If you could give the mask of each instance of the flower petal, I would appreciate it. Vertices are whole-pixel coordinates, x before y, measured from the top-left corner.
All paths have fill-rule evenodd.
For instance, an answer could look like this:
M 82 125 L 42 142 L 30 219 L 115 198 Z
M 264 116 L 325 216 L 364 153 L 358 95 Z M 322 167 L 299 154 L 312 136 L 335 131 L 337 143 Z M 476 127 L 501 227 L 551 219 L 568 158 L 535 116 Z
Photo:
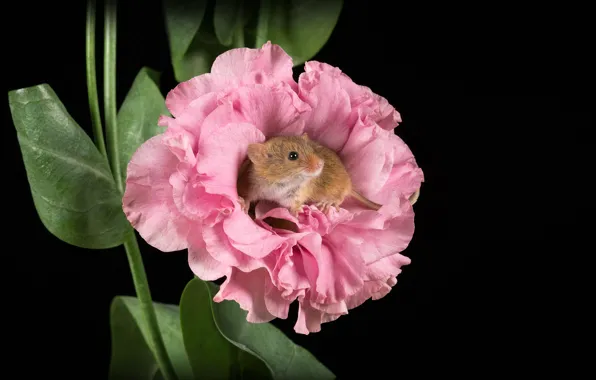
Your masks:
M 233 201 L 226 195 L 219 194 L 212 190 L 208 179 L 203 178 L 196 173 L 196 171 L 179 167 L 178 172 L 173 174 L 170 178 L 170 183 L 172 186 L 172 194 L 174 202 L 181 214 L 191 220 L 201 221 L 207 219 L 213 212 L 218 212 L 224 215 L 229 215 L 235 207 Z
M 237 192 L 236 188 L 239 168 L 247 156 L 248 145 L 252 143 L 263 142 L 266 137 L 254 126 L 247 123 L 231 123 L 213 130 L 207 135 L 202 135 L 199 147 L 199 155 L 197 167 L 197 171 L 202 174 L 213 177 L 215 181 L 214 185 L 222 189 L 221 194 L 228 194 L 237 197 Z
M 291 301 L 289 301 L 282 297 L 282 292 L 274 286 L 272 282 L 268 281 L 265 286 L 265 296 L 264 294 L 265 305 L 268 312 L 278 318 L 285 319 L 287 318 Z
M 372 295 L 377 293 L 381 291 L 383 287 L 387 286 L 384 282 L 380 281 L 366 281 L 362 287 L 359 292 L 347 298 L 345 302 L 348 308 L 352 309 L 359 306 L 372 297 Z
M 223 53 L 216 58 L 212 64 L 211 73 L 231 77 L 246 83 L 263 83 L 271 79 L 287 83 L 292 86 L 295 82 L 293 78 L 292 68 L 293 66 L 292 59 L 280 46 L 271 44 L 270 40 L 259 49 L 241 48 L 231 49 Z
M 249 215 L 244 212 L 240 209 L 236 209 L 232 214 L 223 221 L 223 230 L 228 237 L 231 245 L 238 250 L 249 256 L 256 258 L 263 258 L 279 247 L 286 239 L 264 228 L 259 226 L 251 219 Z
M 414 222 L 414 212 L 408 199 L 394 192 L 391 202 L 383 206 L 379 211 L 363 210 L 354 212 L 353 218 L 349 221 L 336 227 L 327 239 L 339 240 L 343 239 L 347 246 L 360 245 L 360 256 L 367 265 L 380 259 L 403 251 L 409 244 L 413 236 L 415 227 Z
M 231 270 L 230 266 L 223 264 L 212 257 L 206 249 L 205 243 L 202 238 L 202 234 L 193 233 L 189 238 L 188 257 L 189 266 L 192 272 L 198 277 L 204 281 L 213 281 L 228 275 L 230 274 Z
M 310 106 L 299 99 L 295 92 L 287 86 L 278 86 L 274 87 L 261 85 L 256 85 L 249 87 L 243 87 L 232 93 L 222 101 L 228 101 L 232 103 L 234 112 L 241 114 L 246 122 L 253 124 L 267 137 L 278 136 L 293 136 L 300 135 L 303 131 L 304 125 L 304 121 L 300 119 L 302 113 L 310 110 Z
M 312 233 L 305 236 L 299 242 L 314 258 L 318 270 L 318 274 L 316 278 L 316 296 L 314 301 L 318 303 L 335 303 L 340 301 L 352 294 L 356 293 L 363 284 L 363 278 L 364 266 L 353 247 L 342 243 L 341 239 L 330 241 L 328 238 L 323 241 L 320 235 Z M 307 272 L 312 270 L 312 266 L 305 262 L 305 268 Z
M 266 266 L 262 259 L 257 259 L 247 255 L 234 247 L 231 243 L 223 228 L 223 223 L 216 223 L 212 225 L 203 224 L 202 235 L 207 250 L 212 257 L 223 264 L 228 266 L 235 267 L 242 271 L 246 272 L 255 270 Z
M 424 174 L 422 170 L 417 164 L 413 154 L 409 148 L 398 136 L 392 135 L 391 138 L 394 148 L 393 165 L 388 178 L 384 185 L 376 195 L 376 199 L 382 203 L 389 201 L 392 193 L 397 189 L 404 195 L 409 198 L 413 194 L 419 189 L 424 181 Z
M 221 286 L 219 291 L 214 297 L 214 302 L 221 302 L 225 300 L 233 300 L 237 302 L 243 310 L 248 311 L 247 322 L 257 323 L 268 322 L 276 317 L 268 311 L 265 302 L 265 288 L 270 279 L 268 272 L 264 269 L 259 269 L 246 273 L 233 268 L 229 276 Z
M 389 102 L 383 97 L 372 92 L 370 88 L 354 83 L 350 77 L 344 73 L 338 68 L 325 63 L 314 61 L 305 62 L 305 72 L 309 73 L 312 72 L 326 73 L 338 79 L 342 88 L 346 91 L 350 99 L 350 103 L 353 109 L 358 109 L 365 114 L 375 122 L 383 129 L 392 130 L 402 121 L 401 116 Z
M 368 265 L 366 269 L 364 279 L 367 281 L 386 281 L 393 277 L 395 277 L 400 274 L 402 270 L 401 267 L 411 264 L 411 259 L 401 254 L 397 253 L 392 255 L 382 258 Z
M 165 101 L 167 107 L 174 117 L 178 117 L 184 114 L 190 104 L 195 100 L 206 94 L 221 92 L 236 87 L 239 83 L 236 78 L 224 75 L 210 73 L 206 73 L 192 78 L 179 84 L 167 94 Z
M 304 302 L 300 302 L 299 305 L 298 317 L 294 329 L 297 333 L 302 334 L 308 335 L 310 333 L 321 332 L 321 325 L 323 318 L 323 314 L 322 312 L 311 307 L 309 302 L 306 299 Z
M 203 130 L 203 121 L 218 107 L 220 95 L 213 93 L 208 93 L 194 100 L 192 100 L 183 113 L 182 113 L 175 118 L 163 115 L 158 119 L 158 125 L 168 127 L 168 128 L 177 127 L 185 130 L 193 134 L 198 138 Z
M 305 262 L 301 250 L 295 245 L 292 249 L 287 251 L 285 255 L 281 255 L 278 266 L 279 269 L 273 272 L 279 283 L 279 287 L 280 287 L 289 291 L 284 294 L 287 297 L 296 297 L 301 290 L 307 291 L 311 286 L 311 285 L 306 274 Z
M 390 136 L 394 133 L 384 130 L 375 124 L 369 121 L 364 122 L 360 119 L 358 119 L 345 145 L 340 154 L 343 163 L 350 174 L 354 188 L 364 196 L 377 203 L 382 203 L 375 195 L 381 190 L 388 180 L 394 163 L 395 141 Z
M 163 135 L 158 135 L 146 141 L 133 155 L 127 169 L 126 189 L 123 198 L 123 209 L 128 219 L 132 225 L 149 244 L 164 252 L 176 251 L 187 248 L 186 238 L 193 224 L 178 212 L 172 197 L 172 188 L 169 182 L 170 175 L 175 172 L 180 161 L 163 143 Z
M 310 73 L 301 73 L 298 84 L 300 97 L 306 101 L 312 108 L 311 112 L 305 116 L 305 130 L 311 138 L 331 149 L 337 151 L 341 149 L 346 142 L 351 129 L 351 124 L 350 119 L 351 111 L 350 100 L 347 93 L 341 86 L 338 79 L 326 73 L 310 72 Z
M 172 126 L 165 131 L 162 141 L 164 145 L 168 147 L 173 154 L 177 157 L 179 161 L 183 162 L 191 166 L 195 166 L 196 160 L 197 140 L 196 136 L 186 130 L 176 126 Z

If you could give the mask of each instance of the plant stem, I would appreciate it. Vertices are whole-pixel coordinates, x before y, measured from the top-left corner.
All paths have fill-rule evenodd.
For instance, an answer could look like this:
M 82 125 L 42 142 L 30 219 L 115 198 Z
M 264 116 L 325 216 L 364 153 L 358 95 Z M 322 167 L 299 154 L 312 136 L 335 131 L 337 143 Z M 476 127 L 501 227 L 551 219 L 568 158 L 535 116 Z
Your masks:
M 106 0 L 105 4 L 104 23 L 104 113 L 106 125 L 106 134 L 108 142 L 108 147 L 109 159 L 112 171 L 117 187 L 122 194 L 123 188 L 118 151 L 117 109 L 116 102 L 116 48 L 117 18 L 117 1 L 113 0 Z
M 104 109 L 110 162 L 114 178 L 120 192 L 123 193 L 123 187 L 120 162 L 118 151 L 119 146 L 118 141 L 116 91 L 116 62 L 117 4 L 116 0 L 106 0 L 105 6 L 104 21 Z M 150 344 L 160 371 L 165 380 L 176 380 L 176 375 L 170 361 L 163 341 L 154 307 L 148 282 L 136 236 L 133 231 L 126 239 L 123 244 L 126 252 L 137 296 L 141 304 L 142 317 L 148 329 Z
M 103 156 L 107 158 L 106 148 L 102 128 L 98 97 L 96 74 L 95 45 L 95 30 L 96 0 L 89 0 L 87 4 L 86 33 L 86 74 L 87 80 L 88 98 L 92 122 L 92 127 L 95 143 L 98 149 Z
M 269 20 L 270 14 L 270 0 L 261 0 L 260 2 L 259 15 L 256 33 L 255 48 L 261 48 L 267 41 Z
M 169 359 L 163 342 L 154 308 L 150 291 L 139 247 L 134 233 L 124 241 L 124 245 L 132 275 L 136 293 L 141 305 L 142 316 L 148 328 L 150 338 L 153 344 L 155 358 L 161 373 L 166 380 L 172 380 L 176 379 L 176 375 Z

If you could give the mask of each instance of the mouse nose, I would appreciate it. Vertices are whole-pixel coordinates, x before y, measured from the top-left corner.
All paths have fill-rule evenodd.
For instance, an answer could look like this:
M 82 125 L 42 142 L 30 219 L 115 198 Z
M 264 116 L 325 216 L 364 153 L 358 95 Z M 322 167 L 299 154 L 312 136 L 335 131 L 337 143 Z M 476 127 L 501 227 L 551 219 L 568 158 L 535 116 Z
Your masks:
M 324 164 L 324 161 L 320 158 L 314 155 L 309 158 L 308 167 L 309 171 L 312 172 L 316 172 L 322 169 Z

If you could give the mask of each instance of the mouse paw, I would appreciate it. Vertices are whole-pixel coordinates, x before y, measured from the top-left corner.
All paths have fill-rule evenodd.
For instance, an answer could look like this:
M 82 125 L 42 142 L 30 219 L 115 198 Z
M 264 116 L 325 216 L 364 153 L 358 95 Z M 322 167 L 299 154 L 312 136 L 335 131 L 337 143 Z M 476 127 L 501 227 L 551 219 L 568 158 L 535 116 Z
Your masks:
M 250 201 L 246 201 L 244 198 L 240 197 L 238 197 L 238 203 L 240 204 L 242 211 L 248 213 L 248 212 L 250 208 Z
M 325 201 L 321 201 L 316 204 L 316 206 L 322 213 L 327 214 L 329 211 L 331 206 L 333 205 L 332 202 Z
M 302 209 L 302 205 L 297 205 L 290 207 L 289 210 L 292 215 L 293 216 L 297 218 Z

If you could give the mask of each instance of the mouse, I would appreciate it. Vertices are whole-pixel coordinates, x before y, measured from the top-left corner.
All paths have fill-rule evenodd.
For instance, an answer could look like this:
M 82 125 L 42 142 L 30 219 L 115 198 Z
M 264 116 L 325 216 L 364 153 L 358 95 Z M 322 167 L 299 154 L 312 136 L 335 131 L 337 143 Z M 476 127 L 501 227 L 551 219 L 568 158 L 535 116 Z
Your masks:
M 237 185 L 240 206 L 247 213 L 252 203 L 261 200 L 272 201 L 288 209 L 296 217 L 304 204 L 313 204 L 326 215 L 332 207 L 339 211 L 339 207 L 348 196 L 352 196 L 367 208 L 378 211 L 382 206 L 371 201 L 353 189 L 351 179 L 339 156 L 332 150 L 310 139 L 307 133 L 297 136 L 276 136 L 262 143 L 255 143 L 248 145 L 247 158 L 240 167 Z

